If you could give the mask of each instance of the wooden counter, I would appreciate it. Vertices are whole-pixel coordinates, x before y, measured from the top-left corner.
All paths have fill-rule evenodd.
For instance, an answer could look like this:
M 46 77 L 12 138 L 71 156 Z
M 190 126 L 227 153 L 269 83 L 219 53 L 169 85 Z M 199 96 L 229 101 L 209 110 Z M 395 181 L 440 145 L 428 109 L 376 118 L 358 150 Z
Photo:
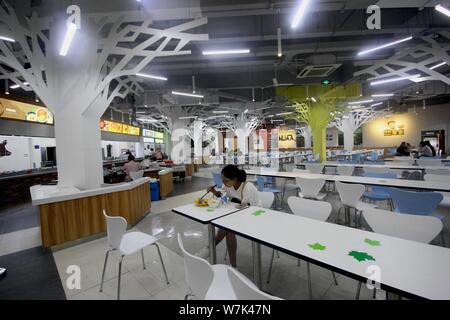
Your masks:
M 141 183 L 127 184 L 123 184 L 123 191 L 118 188 L 104 188 L 107 189 L 114 189 L 110 192 L 104 192 L 88 196 L 82 196 L 85 192 L 81 192 L 80 194 L 67 192 L 66 200 L 63 196 L 57 195 L 62 200 L 56 201 L 52 200 L 47 203 L 43 203 L 39 204 L 42 243 L 44 248 L 50 247 L 86 237 L 106 232 L 106 228 L 105 219 L 103 215 L 103 209 L 105 209 L 108 215 L 125 217 L 129 225 L 134 225 L 149 213 L 151 205 L 149 179 L 142 179 Z M 41 198 L 37 201 L 42 202 Z

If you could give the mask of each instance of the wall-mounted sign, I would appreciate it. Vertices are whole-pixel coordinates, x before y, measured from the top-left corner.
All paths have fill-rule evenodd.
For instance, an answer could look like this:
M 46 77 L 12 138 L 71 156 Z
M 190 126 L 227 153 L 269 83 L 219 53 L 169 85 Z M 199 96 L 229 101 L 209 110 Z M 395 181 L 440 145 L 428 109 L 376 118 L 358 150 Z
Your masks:
M 278 145 L 279 149 L 292 149 L 297 147 L 296 136 L 296 130 L 286 130 L 280 129 L 278 135 Z
M 400 124 L 395 121 L 389 121 L 384 131 L 384 136 L 401 136 L 405 135 L 404 125 L 402 124 Z
M 155 142 L 154 138 L 150 138 L 144 137 L 143 139 L 144 143 L 154 143 Z
M 155 143 L 158 144 L 164 144 L 164 140 L 160 139 L 155 139 Z
M 160 132 L 154 132 L 154 135 L 155 139 L 164 139 L 164 133 Z
M 109 132 L 113 133 L 124 134 L 139 136 L 140 134 L 140 128 L 129 125 L 124 124 L 105 120 L 100 120 L 100 127 L 101 131 Z
M 0 118 L 18 120 L 40 123 L 45 124 L 53 124 L 54 122 L 53 115 L 47 108 L 12 100 L 0 98 Z
M 143 136 L 146 137 L 150 138 L 154 138 L 154 131 L 146 129 L 144 129 L 143 132 Z

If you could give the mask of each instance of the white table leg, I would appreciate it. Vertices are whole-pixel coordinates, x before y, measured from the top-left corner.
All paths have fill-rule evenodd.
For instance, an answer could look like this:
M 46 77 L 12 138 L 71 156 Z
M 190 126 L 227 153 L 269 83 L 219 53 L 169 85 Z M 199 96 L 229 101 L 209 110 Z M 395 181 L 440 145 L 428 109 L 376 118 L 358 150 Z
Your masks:
M 262 289 L 262 283 L 261 262 L 261 249 L 260 244 L 254 241 L 252 243 L 253 269 L 253 277 L 254 282 L 259 289 Z
M 210 256 L 209 254 L 210 263 L 213 265 L 217 263 L 216 254 L 215 235 L 215 228 L 211 223 L 209 224 L 208 225 L 208 236 L 209 250 Z

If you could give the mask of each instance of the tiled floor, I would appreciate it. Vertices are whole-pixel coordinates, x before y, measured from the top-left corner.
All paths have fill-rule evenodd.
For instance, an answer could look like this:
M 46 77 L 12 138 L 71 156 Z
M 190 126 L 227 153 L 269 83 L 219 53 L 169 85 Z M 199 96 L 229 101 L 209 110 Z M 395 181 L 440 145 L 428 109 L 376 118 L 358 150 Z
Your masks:
M 162 254 L 168 272 L 170 284 L 165 283 L 164 276 L 156 248 L 150 247 L 145 249 L 145 255 L 147 268 L 143 271 L 140 254 L 124 258 L 122 271 L 121 299 L 183 299 L 188 290 L 185 280 L 183 259 L 175 237 L 179 233 L 183 234 L 186 250 L 195 253 L 207 245 L 207 231 L 205 226 L 171 212 L 172 208 L 189 203 L 194 199 L 204 194 L 206 186 L 210 185 L 211 170 L 202 170 L 193 177 L 194 184 L 184 190 L 192 191 L 196 189 L 200 191 L 183 194 L 152 203 L 152 212 L 134 228 L 153 235 L 160 239 Z M 118 274 L 118 253 L 110 255 L 103 291 L 99 293 L 103 263 L 107 245 L 105 237 L 62 250 L 50 254 L 43 252 L 40 248 L 28 249 L 29 246 L 35 246 L 39 241 L 39 228 L 29 228 L 18 232 L 0 234 L 0 264 L 16 260 L 15 254 L 32 257 L 41 255 L 46 262 L 45 267 L 40 273 L 42 277 L 46 275 L 52 279 L 47 289 L 48 293 L 39 297 L 78 299 L 116 299 Z M 271 282 L 266 284 L 268 268 L 272 250 L 263 246 L 262 251 L 263 277 L 264 281 L 263 290 L 286 299 L 309 299 L 306 272 L 306 264 L 303 260 L 299 268 L 296 259 L 280 252 L 280 258 L 275 258 Z M 311 266 L 314 299 L 354 299 L 358 282 L 341 275 L 337 275 L 338 286 L 334 285 L 331 271 L 315 266 Z M 238 269 L 252 280 L 252 267 L 251 242 L 238 236 Z M 12 290 L 4 281 L 0 283 L 0 298 L 19 298 L 32 296 L 32 292 L 25 292 L 27 287 L 20 288 L 19 284 Z M 67 267 L 76 265 L 81 269 L 81 288 L 69 290 L 66 282 L 72 278 Z M 330 221 L 334 221 L 339 206 L 338 195 L 332 192 L 327 199 L 334 206 Z M 218 263 L 227 263 L 225 259 L 225 242 L 217 246 Z M 14 265 L 9 265 L 9 278 L 13 278 L 16 271 L 33 272 L 29 270 L 22 270 Z M 360 299 L 372 299 L 372 292 L 363 286 Z M 450 244 L 448 225 L 444 225 L 446 240 Z M 379 290 L 376 299 L 385 299 L 385 293 Z M 440 208 L 441 212 L 447 216 L 446 221 L 450 218 L 448 210 Z M 33 269 L 36 264 L 31 258 L 28 266 Z M 54 285 L 54 278 L 60 279 L 59 287 Z M 54 269 L 48 261 L 49 256 L 54 263 Z

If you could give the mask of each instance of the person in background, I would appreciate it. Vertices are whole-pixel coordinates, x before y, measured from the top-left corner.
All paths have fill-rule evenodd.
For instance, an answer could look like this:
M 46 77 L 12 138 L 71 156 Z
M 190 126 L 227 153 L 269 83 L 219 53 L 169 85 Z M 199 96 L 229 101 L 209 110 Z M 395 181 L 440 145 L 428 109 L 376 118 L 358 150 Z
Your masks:
M 136 172 L 140 170 L 141 168 L 140 164 L 136 162 L 135 163 L 135 159 L 134 155 L 130 154 L 128 156 L 128 161 L 123 167 L 124 172 L 127 174 L 125 178 L 125 182 L 130 182 L 132 179 L 129 174 L 131 172 Z
M 436 149 L 431 145 L 430 141 L 424 141 L 426 146 L 427 146 L 431 149 L 432 153 L 432 156 L 435 157 L 436 155 Z
M 418 150 L 420 154 L 421 157 L 433 157 L 433 152 L 431 148 L 423 141 L 421 141 L 419 145 L 419 149 Z
M 408 144 L 406 142 L 402 142 L 400 146 L 397 148 L 396 153 L 397 156 L 410 156 L 410 149 L 408 148 Z
M 7 141 L 8 140 L 4 140 L 0 145 L 0 157 L 9 156 L 12 154 L 11 152 L 6 149 Z
M 223 193 L 215 189 L 215 186 L 208 188 L 208 192 L 212 192 L 215 196 L 221 198 L 224 192 L 233 202 L 245 205 L 249 205 L 261 207 L 262 203 L 257 189 L 255 185 L 246 181 L 247 177 L 246 172 L 233 165 L 228 165 L 221 171 L 222 180 L 224 185 L 223 189 Z M 236 260 L 237 242 L 235 234 L 224 230 L 219 230 L 216 235 L 215 240 L 216 245 L 220 243 L 225 237 L 231 266 L 236 268 Z M 205 258 L 209 255 L 209 248 L 204 248 L 197 255 Z
M 156 159 L 156 161 L 162 161 L 163 159 L 163 155 L 160 149 L 157 149 L 155 153 L 154 154 L 154 155 Z

